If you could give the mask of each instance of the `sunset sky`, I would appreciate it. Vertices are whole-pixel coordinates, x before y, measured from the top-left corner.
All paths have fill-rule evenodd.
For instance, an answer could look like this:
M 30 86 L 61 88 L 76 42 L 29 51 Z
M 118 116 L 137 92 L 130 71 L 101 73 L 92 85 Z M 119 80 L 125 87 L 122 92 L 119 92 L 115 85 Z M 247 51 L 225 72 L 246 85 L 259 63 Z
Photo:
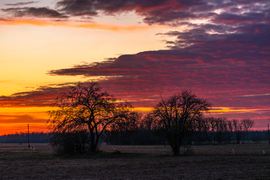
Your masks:
M 46 131 L 47 111 L 53 109 L 52 105 L 56 96 L 77 82 L 86 83 L 90 81 L 98 81 L 103 89 L 121 99 L 132 103 L 138 111 L 147 112 L 160 100 L 160 96 L 167 97 L 183 90 L 190 90 L 201 98 L 207 99 L 213 106 L 210 116 L 240 119 L 249 118 L 255 121 L 255 129 L 266 129 L 270 116 L 270 0 L 113 0 L 0 0 L 0 131 L 0 135 L 26 131 L 28 123 L 31 131 Z

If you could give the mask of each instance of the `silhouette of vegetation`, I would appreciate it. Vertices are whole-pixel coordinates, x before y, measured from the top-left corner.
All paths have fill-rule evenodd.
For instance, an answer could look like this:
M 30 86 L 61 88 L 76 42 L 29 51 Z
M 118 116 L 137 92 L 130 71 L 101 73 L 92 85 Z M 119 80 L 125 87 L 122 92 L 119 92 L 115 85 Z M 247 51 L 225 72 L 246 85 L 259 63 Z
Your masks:
M 0 136 L 0 143 L 28 143 L 28 134 L 22 132 L 20 133 L 16 132 L 18 133 L 5 135 Z M 38 132 L 33 132 L 29 134 L 30 143 L 48 143 L 49 141 L 49 135 L 48 133 Z
M 182 143 L 183 147 L 188 148 L 193 144 L 201 145 L 206 144 L 226 144 L 237 143 L 237 129 L 234 128 L 233 124 L 233 120 L 229 120 L 223 117 L 215 118 L 217 117 L 207 117 L 200 120 L 193 131 L 191 132 L 184 138 Z M 136 126 L 132 132 L 125 131 L 120 129 L 113 131 L 108 130 L 103 137 L 102 140 L 108 144 L 121 145 L 129 145 L 133 144 L 138 145 L 166 145 L 169 143 L 163 134 L 165 133 L 163 129 L 158 129 L 158 125 L 155 124 L 154 119 L 149 127 L 149 123 L 146 119 L 153 114 L 149 113 L 143 117 L 140 121 L 137 121 Z M 241 132 L 242 134 L 239 140 L 238 139 L 239 143 L 246 143 L 246 141 L 253 141 L 254 143 L 258 143 L 263 140 L 268 140 L 267 131 L 250 131 L 250 129 L 245 132 L 243 128 Z M 250 120 L 253 125 L 255 121 Z M 237 121 L 241 122 L 244 120 L 239 120 Z
M 151 117 L 151 114 L 146 114 L 148 115 L 142 117 L 141 115 L 137 114 L 137 116 L 134 116 L 134 120 L 130 119 L 130 123 L 118 123 L 114 124 L 111 128 L 104 133 L 103 139 L 107 144 L 120 145 L 133 145 L 131 144 L 138 145 L 157 145 L 157 144 L 161 145 L 165 144 L 166 140 L 162 137 L 157 135 L 156 131 L 156 127 L 153 120 L 153 117 Z
M 208 117 L 201 121 L 192 139 L 195 142 L 199 144 L 228 144 L 235 140 L 239 144 L 242 140 L 242 143 L 244 143 L 246 139 L 251 139 L 248 135 L 248 134 L 250 130 L 253 126 L 254 125 L 254 121 L 249 119 L 238 120 L 234 119 L 233 120 L 229 120 L 226 118 L 222 118 Z
M 180 147 L 183 143 L 184 139 L 191 135 L 198 127 L 198 126 L 203 119 L 203 112 L 208 111 L 211 106 L 211 104 L 205 100 L 197 98 L 196 95 L 188 91 L 182 91 L 181 93 L 177 93 L 167 99 L 160 98 L 161 100 L 155 107 L 154 111 L 152 112 L 155 120 L 160 131 L 168 141 L 170 145 L 175 156 L 180 155 Z
M 129 144 L 133 143 L 132 140 L 137 134 L 139 130 L 139 128 L 137 124 L 140 119 L 140 115 L 138 113 L 134 113 L 132 116 L 124 121 L 118 121 L 114 123 L 110 126 L 110 129 L 105 130 L 106 138 L 104 138 L 104 141 L 109 144 Z
M 101 91 L 101 88 L 98 83 L 92 82 L 87 85 L 77 84 L 77 86 L 73 87 L 67 92 L 65 92 L 58 96 L 55 103 L 59 110 L 54 110 L 49 112 L 50 118 L 48 121 L 51 134 L 52 134 L 51 143 L 56 148 L 58 153 L 66 153 L 64 152 L 72 153 L 89 152 L 93 153 L 98 151 L 98 144 L 102 135 L 106 130 L 126 123 L 128 124 L 134 120 L 138 113 L 129 110 L 133 107 L 128 103 L 116 103 L 116 99 L 110 94 L 105 91 Z
M 90 142 L 89 141 L 88 134 L 86 130 L 73 130 L 75 131 L 71 131 L 67 132 L 65 131 L 54 133 L 51 134 L 50 143 L 54 148 L 54 150 L 56 153 L 57 154 L 81 154 L 87 152 L 90 147 L 89 146 Z
M 199 98 L 194 94 L 189 91 L 183 91 L 165 99 L 161 98 L 155 107 L 153 111 L 143 116 L 137 112 L 131 111 L 132 105 L 128 103 L 117 103 L 117 100 L 110 94 L 102 90 L 98 83 L 92 82 L 87 85 L 78 84 L 74 87 L 71 87 L 69 91 L 63 93 L 58 96 L 55 103 L 58 109 L 49 112 L 50 118 L 48 121 L 50 144 L 54 147 L 56 154 L 61 154 L 66 153 L 71 154 L 84 153 L 89 152 L 94 153 L 98 151 L 98 143 L 103 142 L 116 145 L 162 145 L 170 145 L 175 156 L 180 155 L 180 147 L 184 147 L 184 153 L 193 152 L 189 145 L 196 144 L 224 144 L 245 142 L 245 140 L 251 140 L 256 143 L 267 138 L 267 133 L 258 131 L 254 132 L 250 132 L 255 122 L 249 119 L 237 120 L 229 120 L 226 118 L 204 117 L 204 113 L 208 111 L 211 106 L 211 104 L 205 100 Z
M 140 126 L 143 122 L 138 123 L 138 129 L 134 135 L 127 138 L 119 138 L 119 141 L 112 138 L 110 139 L 108 135 L 105 132 L 99 141 L 108 143 L 106 144 L 125 145 L 132 145 L 132 141 L 134 145 L 167 145 L 168 143 L 166 139 L 162 136 L 158 136 L 157 132 L 154 125 L 152 129 L 146 129 Z M 228 136 L 222 137 L 223 141 L 219 143 L 217 141 L 213 141 L 217 135 L 215 130 L 214 134 L 211 130 L 205 133 L 207 138 L 208 136 L 212 141 L 207 140 L 203 135 L 204 134 L 196 130 L 193 134 L 189 139 L 190 139 L 189 143 L 195 144 L 235 144 L 236 140 L 234 130 L 231 133 L 232 135 L 229 142 Z M 4 135 L 0 136 L 0 143 L 19 143 L 19 144 L 28 142 L 28 138 L 27 133 L 17 133 L 13 134 Z M 256 143 L 260 143 L 262 141 L 268 141 L 268 131 L 266 130 L 258 131 L 252 130 L 247 133 L 245 137 L 245 141 Z M 37 143 L 49 143 L 51 138 L 52 138 L 51 134 L 47 133 L 39 132 L 30 133 L 30 144 Z M 244 141 L 240 141 L 240 143 L 244 143 Z M 229 119 L 228 122 L 232 122 Z

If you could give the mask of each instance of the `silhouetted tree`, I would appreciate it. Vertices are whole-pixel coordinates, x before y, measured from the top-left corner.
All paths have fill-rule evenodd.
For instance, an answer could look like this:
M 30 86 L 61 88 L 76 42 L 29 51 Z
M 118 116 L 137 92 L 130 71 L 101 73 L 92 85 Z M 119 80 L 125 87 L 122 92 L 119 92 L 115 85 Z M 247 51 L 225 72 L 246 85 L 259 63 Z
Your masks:
M 268 136 L 269 146 L 270 144 L 270 136 L 269 127 L 269 123 L 268 126 Z M 268 118 L 269 119 L 270 121 L 270 118 Z
M 254 131 L 252 134 L 252 141 L 255 143 L 259 143 L 262 139 L 261 135 L 260 134 L 258 131 Z
M 69 91 L 65 92 L 58 96 L 55 103 L 59 110 L 53 110 L 49 112 L 50 118 L 48 121 L 51 132 L 55 137 L 59 135 L 66 135 L 70 136 L 78 134 L 85 137 L 83 132 L 87 132 L 88 136 L 87 135 L 88 140 L 82 141 L 88 143 L 90 152 L 96 152 L 99 141 L 101 136 L 108 127 L 114 123 L 119 123 L 129 118 L 131 114 L 130 108 L 132 108 L 131 104 L 127 103 L 123 103 L 117 104 L 115 98 L 110 94 L 105 91 L 102 93 L 101 88 L 98 83 L 92 82 L 86 85 L 78 84 L 76 86 L 71 88 Z M 66 139 L 64 138 L 55 138 L 61 144 L 62 139 Z M 76 136 L 72 138 L 77 142 Z
M 58 154 L 73 154 L 84 153 L 88 151 L 90 147 L 89 145 L 90 143 L 88 134 L 86 130 L 75 129 L 72 131 L 67 131 L 57 132 L 53 132 L 50 136 L 50 143 L 53 147 L 55 152 Z
M 177 156 L 180 154 L 180 147 L 182 144 L 184 139 L 192 132 L 196 129 L 198 122 L 202 120 L 203 112 L 208 111 L 211 106 L 211 104 L 205 100 L 197 98 L 196 95 L 188 91 L 182 91 L 181 93 L 177 93 L 167 99 L 160 98 L 161 100 L 155 107 L 153 113 L 159 129 L 161 130 L 172 148 L 173 154 Z
M 243 119 L 241 122 L 243 126 L 244 136 L 244 141 L 245 139 L 248 134 L 248 133 L 250 130 L 254 125 L 254 121 L 249 119 Z
M 227 139 L 228 143 L 232 143 L 231 142 L 233 135 L 233 125 L 232 121 L 228 120 L 227 122 L 228 130 L 227 135 Z
M 213 118 L 216 125 L 215 126 L 215 139 L 216 139 L 218 144 L 225 143 L 227 140 L 228 124 L 228 122 L 226 118 Z
M 254 123 L 254 121 L 249 119 L 244 119 L 240 121 L 238 120 L 233 119 L 232 122 L 234 129 L 236 140 L 237 144 L 240 144 L 240 141 L 244 139 L 247 135 L 249 130 L 253 127 Z
M 130 112 L 128 118 L 126 118 L 120 121 L 115 122 L 110 125 L 109 129 L 106 130 L 105 133 L 106 134 L 104 139 L 106 143 L 111 144 L 131 144 L 133 140 L 135 135 L 139 129 L 138 124 L 139 119 L 140 121 L 140 114 L 136 112 Z
M 238 120 L 234 119 L 232 120 L 235 134 L 237 144 L 240 144 L 240 141 L 243 137 L 243 128 L 242 123 Z
M 152 127 L 155 126 L 154 121 L 154 117 L 153 113 L 149 113 L 145 115 L 142 120 L 142 124 L 141 127 L 142 125 L 141 129 L 145 129 L 149 131 L 150 131 L 154 128 Z
M 156 123 L 154 114 L 151 112 L 144 116 L 140 122 L 140 131 L 138 134 L 138 135 L 140 139 L 140 144 L 163 144 L 164 146 L 168 143 L 167 142 L 163 134 L 162 130 L 157 130 L 157 123 Z

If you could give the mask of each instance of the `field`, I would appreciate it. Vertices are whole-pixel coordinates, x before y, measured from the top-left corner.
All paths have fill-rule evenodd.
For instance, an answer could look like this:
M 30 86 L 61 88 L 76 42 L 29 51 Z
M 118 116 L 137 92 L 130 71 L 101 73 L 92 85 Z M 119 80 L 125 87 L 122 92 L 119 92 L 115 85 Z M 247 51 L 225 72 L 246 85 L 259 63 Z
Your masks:
M 170 146 L 117 146 L 101 144 L 99 148 L 104 152 L 92 156 L 60 157 L 53 156 L 52 148 L 47 144 L 35 144 L 36 148 L 36 152 L 27 148 L 27 144 L 20 145 L 18 144 L 0 144 L 0 179 L 270 179 L 270 145 L 266 142 L 256 144 L 242 144 L 238 145 L 234 144 L 226 145 L 212 145 L 192 146 L 195 154 L 176 157 L 171 156 Z M 113 153 L 114 149 L 122 153 Z

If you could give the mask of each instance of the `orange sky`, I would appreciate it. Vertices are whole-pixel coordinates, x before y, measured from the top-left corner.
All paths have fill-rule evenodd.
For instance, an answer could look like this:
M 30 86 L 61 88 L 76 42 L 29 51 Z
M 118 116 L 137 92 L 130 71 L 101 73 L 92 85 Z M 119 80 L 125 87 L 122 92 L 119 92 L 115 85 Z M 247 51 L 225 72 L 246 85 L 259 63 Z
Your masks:
M 269 123 L 270 111 L 270 60 L 269 53 L 270 45 L 269 41 L 270 23 L 267 7 L 270 7 L 269 1 L 262 1 L 258 3 L 251 1 L 228 3 L 224 0 L 220 1 L 219 5 L 205 1 L 198 3 L 194 1 L 139 1 L 131 0 L 126 4 L 123 0 L 119 3 L 100 1 L 97 7 L 90 1 L 82 7 L 74 1 L 66 6 L 63 0 L 30 1 L 24 0 L 1 0 L 0 6 L 0 135 L 26 131 L 29 123 L 31 131 L 46 131 L 48 116 L 47 111 L 51 109 L 51 105 L 58 92 L 64 91 L 67 86 L 77 82 L 98 81 L 104 88 L 124 101 L 129 101 L 134 104 L 136 110 L 143 112 L 149 112 L 159 99 L 161 95 L 166 97 L 182 90 L 191 90 L 200 97 L 208 100 L 214 105 L 210 115 L 232 119 L 252 118 L 255 122 L 255 129 L 265 129 Z
M 0 135 L 10 134 L 14 133 L 27 132 L 27 127 L 29 123 L 30 126 L 30 132 L 47 132 L 47 121 L 49 117 L 47 112 L 54 109 L 51 107 L 30 107 L 26 108 L 0 108 Z M 231 113 L 235 115 L 235 113 L 240 114 L 240 115 L 247 112 L 253 112 L 260 111 L 260 109 L 231 109 L 227 107 L 213 107 L 209 112 L 211 113 L 206 115 L 209 116 L 223 116 L 227 117 Z M 151 107 L 138 107 L 133 109 L 135 110 L 133 111 L 139 111 L 137 112 L 145 113 L 149 112 L 154 109 Z M 259 120 L 268 117 L 261 117 L 253 118 L 254 121 Z M 253 128 L 256 129 L 262 129 L 260 128 Z
M 1 60 L 0 79 L 1 86 L 0 95 L 7 96 L 24 91 L 30 91 L 44 85 L 83 81 L 97 78 L 73 77 L 63 77 L 51 76 L 46 73 L 50 70 L 65 67 L 71 67 L 77 64 L 94 62 L 118 56 L 125 53 L 136 53 L 145 50 L 151 50 L 164 48 L 164 44 L 160 37 L 155 36 L 156 33 L 169 31 L 167 26 L 151 26 L 136 24 L 119 24 L 107 23 L 105 19 L 100 19 L 105 22 L 86 23 L 64 22 L 56 22 L 39 19 L 15 19 L 8 21 L 0 21 L 0 56 Z M 35 107 L 19 108 L 26 103 L 9 105 L 10 101 L 6 102 L 2 101 L 0 108 L 0 135 L 26 131 L 29 123 L 32 131 L 46 131 L 47 124 L 46 123 L 48 118 L 47 111 L 50 107 L 41 108 Z M 146 38 L 140 38 L 143 34 Z

